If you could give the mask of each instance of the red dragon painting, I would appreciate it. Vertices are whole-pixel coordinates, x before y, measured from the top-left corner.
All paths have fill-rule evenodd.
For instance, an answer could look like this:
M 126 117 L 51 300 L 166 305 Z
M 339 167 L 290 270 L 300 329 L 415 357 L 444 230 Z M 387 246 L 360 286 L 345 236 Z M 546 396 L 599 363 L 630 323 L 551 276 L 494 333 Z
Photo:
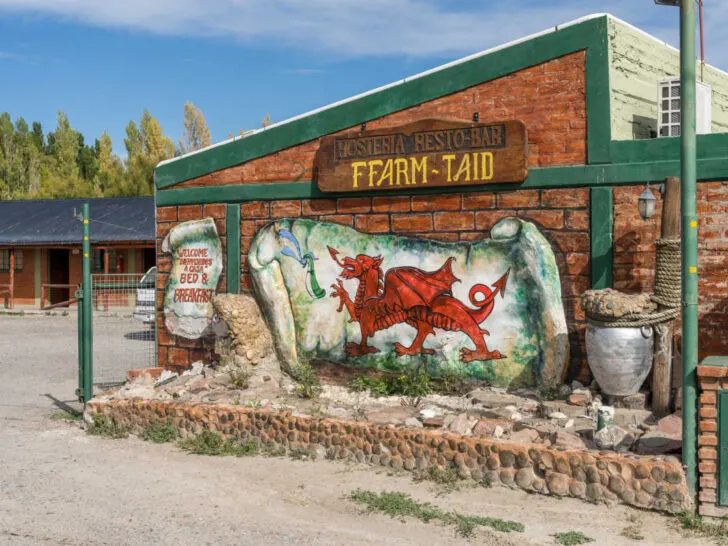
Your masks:
M 395 341 L 394 350 L 398 356 L 425 354 L 434 354 L 434 350 L 423 347 L 423 342 L 437 328 L 448 331 L 459 331 L 465 333 L 474 344 L 475 349 L 463 348 L 460 355 L 463 362 L 491 360 L 505 358 L 498 350 L 488 350 L 484 337 L 490 333 L 479 326 L 492 312 L 497 294 L 504 295 L 510 269 L 492 285 L 494 290 L 483 284 L 476 284 L 469 291 L 470 302 L 475 308 L 469 307 L 452 296 L 452 284 L 460 281 L 452 272 L 453 257 L 449 257 L 438 271 L 430 272 L 414 267 L 394 267 L 384 273 L 381 267 L 384 258 L 358 254 L 355 258 L 345 257 L 341 260 L 336 249 L 328 247 L 331 257 L 342 269 L 336 284 L 332 284 L 332 297 L 339 298 L 338 313 L 346 306 L 351 322 L 359 322 L 361 337 L 360 343 L 346 343 L 346 354 L 353 357 L 378 352 L 378 348 L 367 345 L 367 340 L 378 331 L 387 329 L 396 324 L 406 323 L 418 330 L 415 339 L 408 348 Z M 345 289 L 341 279 L 358 279 L 358 286 L 354 302 Z

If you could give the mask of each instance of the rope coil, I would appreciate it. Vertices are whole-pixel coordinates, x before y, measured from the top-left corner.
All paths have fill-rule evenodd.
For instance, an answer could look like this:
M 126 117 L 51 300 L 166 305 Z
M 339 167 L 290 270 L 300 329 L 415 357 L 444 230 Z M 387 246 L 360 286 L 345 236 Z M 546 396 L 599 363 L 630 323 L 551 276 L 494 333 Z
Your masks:
M 637 327 L 650 326 L 674 320 L 679 316 L 681 305 L 681 246 L 680 239 L 656 239 L 656 260 L 654 293 L 650 297 L 650 301 L 660 306 L 656 309 L 652 309 L 638 313 L 631 313 L 620 316 L 607 315 L 599 313 L 599 306 L 595 307 L 584 305 L 587 317 L 591 323 L 604 327 L 616 328 L 621 327 Z

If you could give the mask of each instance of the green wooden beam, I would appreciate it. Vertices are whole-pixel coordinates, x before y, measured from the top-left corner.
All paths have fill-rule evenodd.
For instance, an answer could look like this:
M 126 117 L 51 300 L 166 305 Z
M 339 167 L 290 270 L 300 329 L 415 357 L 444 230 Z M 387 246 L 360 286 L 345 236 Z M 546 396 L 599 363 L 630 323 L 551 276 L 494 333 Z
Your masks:
M 586 99 L 587 121 L 587 160 L 588 164 L 607 163 L 611 162 L 611 114 L 608 45 L 608 21 L 606 17 L 595 20 L 593 26 L 593 41 L 586 50 Z
M 612 160 L 616 163 L 632 163 L 658 161 L 679 160 L 680 156 L 680 137 L 665 137 L 652 139 L 611 141 L 611 152 Z M 724 158 L 728 153 L 728 133 L 716 133 L 712 134 L 697 135 L 697 159 Z
M 496 51 L 444 67 L 422 76 L 404 80 L 380 90 L 324 109 L 251 135 L 221 144 L 158 166 L 155 171 L 155 182 L 158 189 L 168 188 L 184 181 L 227 168 L 358 125 L 364 122 L 415 106 L 577 51 L 587 50 L 587 75 L 588 113 L 595 117 L 588 122 L 588 141 L 590 160 L 608 161 L 610 136 L 607 36 L 607 16 L 588 20 L 514 44 Z
M 611 187 L 592 187 L 590 191 L 590 241 L 591 285 L 593 289 L 600 289 L 612 287 L 613 283 L 613 192 Z
M 287 182 L 176 188 L 156 191 L 156 206 L 217 203 L 224 202 L 233 203 L 260 200 L 297 199 L 313 199 L 362 196 L 387 196 L 424 194 L 437 194 L 482 191 L 504 191 L 522 189 L 539 189 L 581 187 L 604 187 L 662 181 L 669 176 L 679 176 L 680 170 L 679 160 L 623 164 L 586 165 L 530 169 L 528 178 L 523 183 L 422 188 L 413 189 L 411 186 L 401 190 L 369 192 L 325 193 L 320 191 L 314 182 Z M 700 180 L 720 180 L 728 177 L 728 158 L 715 158 L 698 160 L 698 176 Z
M 241 221 L 240 204 L 228 204 L 226 212 L 226 289 L 227 293 L 240 294 L 241 274 L 241 231 L 240 227 Z

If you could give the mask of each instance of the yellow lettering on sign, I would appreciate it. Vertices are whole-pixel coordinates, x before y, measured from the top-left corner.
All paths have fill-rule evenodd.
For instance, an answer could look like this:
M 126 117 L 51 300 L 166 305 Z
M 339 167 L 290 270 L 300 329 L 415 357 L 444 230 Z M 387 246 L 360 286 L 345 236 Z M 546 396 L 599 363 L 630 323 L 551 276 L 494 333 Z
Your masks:
M 369 187 L 374 187 L 374 177 L 377 172 L 373 168 L 375 165 L 380 167 L 384 163 L 380 160 L 368 160 L 369 176 Z M 380 181 L 377 185 L 380 185 Z
M 392 159 L 388 159 L 384 165 L 384 168 L 380 177 L 377 183 L 377 186 L 380 186 L 385 180 L 389 180 L 389 185 L 393 185 L 393 163 Z
M 492 179 L 493 175 L 493 156 L 492 152 L 481 152 L 481 175 L 480 180 L 488 180 Z
M 417 158 L 413 157 L 410 158 L 411 162 L 411 172 L 412 184 L 417 184 L 417 174 L 418 172 L 422 173 L 422 177 L 421 184 L 427 184 L 427 155 L 421 158 L 421 159 L 418 165 Z
M 358 179 L 361 174 L 358 168 L 367 166 L 367 162 L 362 161 L 352 162 L 353 176 L 353 187 L 356 188 L 358 187 Z
M 456 154 L 447 154 L 442 156 L 442 159 L 446 162 L 447 170 L 446 178 L 447 182 L 452 182 L 452 161 L 456 158 Z
M 403 158 L 398 158 L 395 160 L 396 174 L 396 185 L 400 185 L 400 178 L 402 177 L 405 185 L 410 185 L 408 170 L 408 164 L 407 159 Z M 417 183 L 413 179 L 412 184 Z
M 461 160 L 460 165 L 457 172 L 453 178 L 453 181 L 458 182 L 461 175 L 465 174 L 465 181 L 471 181 L 470 166 L 470 154 L 464 154 Z

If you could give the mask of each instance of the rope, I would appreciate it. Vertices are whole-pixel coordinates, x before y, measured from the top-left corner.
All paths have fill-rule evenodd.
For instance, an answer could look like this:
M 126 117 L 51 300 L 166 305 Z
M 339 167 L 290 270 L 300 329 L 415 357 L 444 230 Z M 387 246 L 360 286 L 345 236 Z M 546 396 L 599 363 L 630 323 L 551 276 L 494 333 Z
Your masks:
M 680 239 L 657 239 L 656 243 L 656 266 L 654 292 L 650 299 L 661 307 L 656 311 L 641 313 L 635 313 L 618 317 L 602 315 L 592 310 L 586 313 L 590 322 L 599 326 L 611 328 L 624 327 L 636 327 L 649 326 L 674 320 L 679 316 L 681 305 L 681 250 Z
M 681 247 L 679 239 L 658 239 L 656 242 L 656 266 L 654 292 L 651 300 L 665 307 L 674 308 L 679 308 L 681 303 Z

